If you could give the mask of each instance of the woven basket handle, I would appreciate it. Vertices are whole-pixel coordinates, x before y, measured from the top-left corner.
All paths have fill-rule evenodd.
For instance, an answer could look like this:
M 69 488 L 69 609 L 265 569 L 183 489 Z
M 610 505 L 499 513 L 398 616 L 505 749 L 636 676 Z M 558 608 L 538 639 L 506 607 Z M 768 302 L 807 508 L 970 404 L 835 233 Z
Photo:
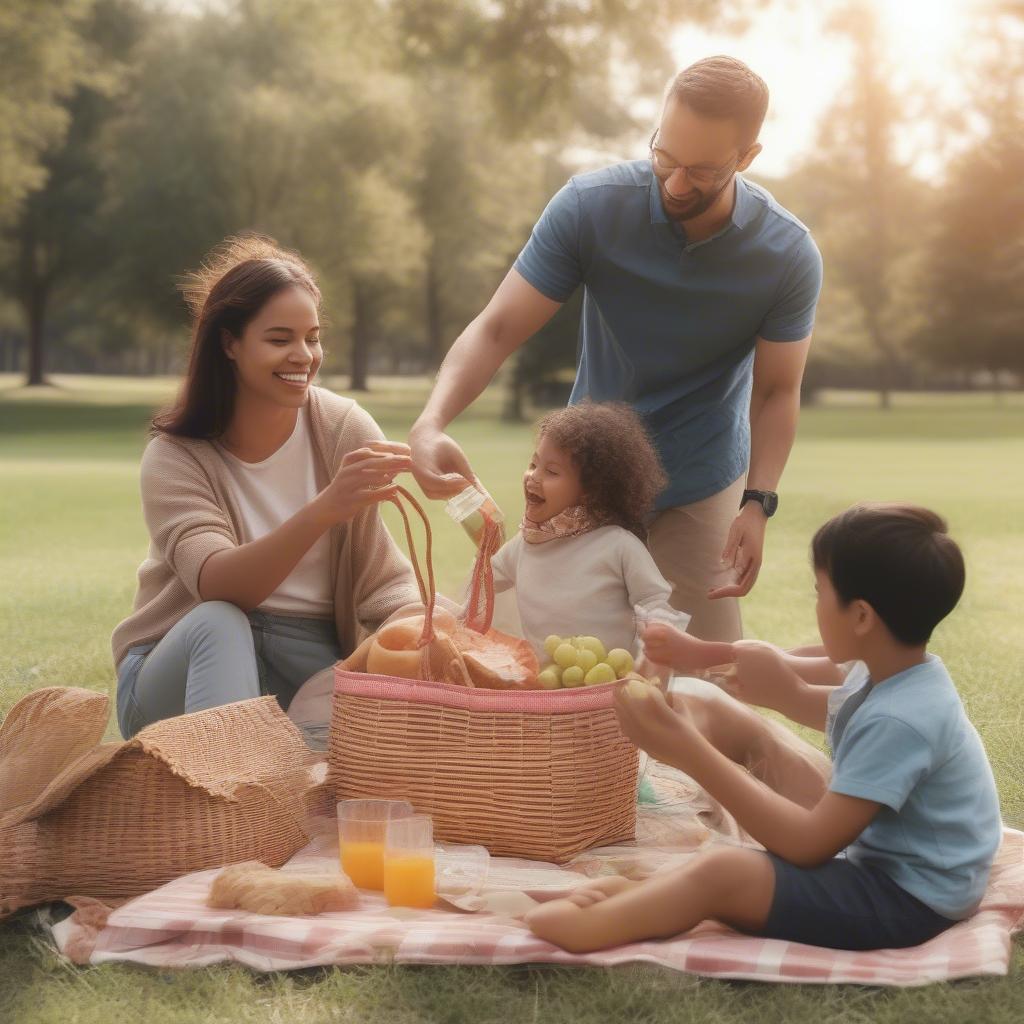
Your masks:
M 433 615 L 436 599 L 436 590 L 434 572 L 432 561 L 432 533 L 429 521 L 422 507 L 413 495 L 401 486 L 396 486 L 394 495 L 389 499 L 398 509 L 403 521 L 410 557 L 421 598 L 426 610 L 423 630 L 417 645 L 422 648 L 434 640 Z M 421 518 L 425 532 L 425 564 L 427 572 L 427 580 L 425 584 L 417 553 L 409 516 L 398 496 L 403 497 Z
M 501 525 L 481 510 L 484 521 L 484 526 L 473 569 L 466 610 L 464 618 L 468 628 L 482 634 L 487 632 L 491 627 L 495 604 L 494 577 L 492 560 L 502 545 L 502 532 Z

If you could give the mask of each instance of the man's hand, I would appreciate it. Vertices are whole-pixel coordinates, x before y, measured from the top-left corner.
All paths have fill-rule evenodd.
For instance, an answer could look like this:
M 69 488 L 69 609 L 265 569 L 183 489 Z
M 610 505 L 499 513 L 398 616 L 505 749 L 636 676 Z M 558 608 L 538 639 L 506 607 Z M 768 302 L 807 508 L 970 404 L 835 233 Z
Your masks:
M 409 444 L 412 454 L 412 470 L 414 477 L 426 496 L 431 499 L 446 499 L 454 496 L 471 484 L 478 483 L 464 452 L 454 439 L 442 431 L 428 425 L 416 424 L 409 435 Z
M 640 699 L 626 694 L 626 685 L 622 684 L 616 688 L 614 707 L 621 730 L 628 739 L 658 761 L 687 771 L 695 749 L 706 742 L 697 729 L 687 708 L 682 704 L 674 710 L 670 707 L 660 689 L 650 686 L 646 695 Z
M 764 542 L 767 519 L 761 507 L 755 502 L 749 502 L 742 507 L 731 525 L 726 544 L 721 557 L 723 567 L 734 569 L 735 579 L 732 584 L 712 589 L 708 595 L 710 599 L 729 597 L 742 597 L 749 593 L 757 579 L 762 562 Z

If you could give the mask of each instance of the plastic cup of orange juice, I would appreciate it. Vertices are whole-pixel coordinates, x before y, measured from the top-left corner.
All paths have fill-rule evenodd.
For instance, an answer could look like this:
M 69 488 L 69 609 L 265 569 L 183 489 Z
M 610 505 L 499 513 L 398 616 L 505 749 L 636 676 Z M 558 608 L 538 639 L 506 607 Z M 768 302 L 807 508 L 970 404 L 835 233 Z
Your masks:
M 354 799 L 340 802 L 337 807 L 341 869 L 358 888 L 382 890 L 384 882 L 383 867 L 386 830 L 389 821 L 412 816 L 412 805 L 405 801 Z
M 425 814 L 391 819 L 387 825 L 384 859 L 384 892 L 387 903 L 392 907 L 431 908 L 436 900 L 435 859 L 431 818 Z

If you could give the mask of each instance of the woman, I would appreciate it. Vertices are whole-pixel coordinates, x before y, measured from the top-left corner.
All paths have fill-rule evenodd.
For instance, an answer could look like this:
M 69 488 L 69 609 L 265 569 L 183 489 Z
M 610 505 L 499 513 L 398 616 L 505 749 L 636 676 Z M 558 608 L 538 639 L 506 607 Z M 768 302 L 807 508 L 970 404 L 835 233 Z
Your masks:
M 143 510 L 152 543 L 140 570 L 134 612 L 115 629 L 111 642 L 118 671 L 117 705 L 120 728 L 126 738 L 154 721 L 272 692 L 286 710 L 296 689 L 309 677 L 351 651 L 359 639 L 399 607 L 418 599 L 410 566 L 385 529 L 376 505 L 394 493 L 394 477 L 412 467 L 406 445 L 387 442 L 373 418 L 353 401 L 312 385 L 323 357 L 319 336 L 320 291 L 302 259 L 265 238 L 229 238 L 183 288 L 195 319 L 188 371 L 175 405 L 153 420 L 153 437 L 142 456 L 141 475 Z

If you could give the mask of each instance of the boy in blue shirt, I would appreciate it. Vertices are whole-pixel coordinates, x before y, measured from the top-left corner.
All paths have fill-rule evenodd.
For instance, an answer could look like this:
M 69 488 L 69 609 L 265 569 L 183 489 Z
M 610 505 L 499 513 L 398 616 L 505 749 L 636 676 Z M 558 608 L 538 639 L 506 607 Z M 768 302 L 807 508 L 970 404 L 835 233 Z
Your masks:
M 742 768 L 743 758 L 723 741 L 693 698 L 668 701 L 653 687 L 642 697 L 620 687 L 616 707 L 623 733 L 652 756 L 685 771 L 726 807 L 765 851 L 720 846 L 697 854 L 683 868 L 639 882 L 618 878 L 600 879 L 531 912 L 526 921 L 536 934 L 575 953 L 680 933 L 709 917 L 756 935 L 844 949 L 897 948 L 921 944 L 977 910 L 1002 835 L 995 783 L 981 740 L 968 719 L 944 664 L 925 649 L 934 627 L 957 605 L 964 583 L 964 562 L 941 517 L 924 508 L 892 504 L 860 504 L 821 526 L 812 543 L 822 657 L 795 657 L 761 643 L 707 643 L 658 623 L 648 628 L 644 642 L 650 658 L 685 672 L 728 661 L 737 664 L 734 692 L 748 702 L 770 707 L 826 733 L 833 759 L 831 777 L 811 799 L 793 800 L 767 787 Z M 854 662 L 845 677 L 838 665 Z

